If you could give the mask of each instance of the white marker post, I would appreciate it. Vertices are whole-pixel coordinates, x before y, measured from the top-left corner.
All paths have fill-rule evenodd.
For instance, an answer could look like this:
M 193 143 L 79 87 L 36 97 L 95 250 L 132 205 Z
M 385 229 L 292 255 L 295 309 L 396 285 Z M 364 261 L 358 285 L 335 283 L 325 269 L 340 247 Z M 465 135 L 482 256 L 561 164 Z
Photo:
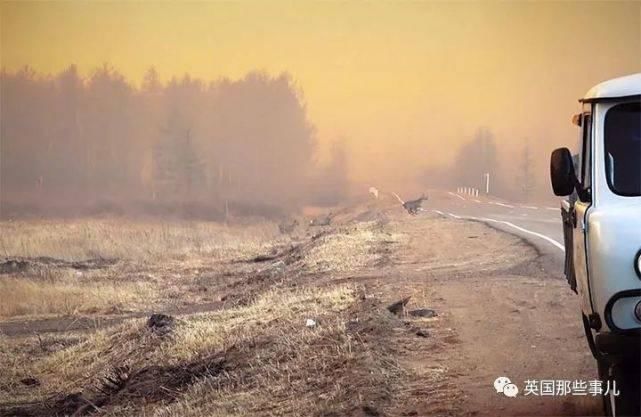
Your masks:
M 488 194 L 489 194 L 489 187 L 490 177 L 490 173 L 488 172 L 489 173 L 485 173 L 486 184 L 485 185 L 485 193 Z

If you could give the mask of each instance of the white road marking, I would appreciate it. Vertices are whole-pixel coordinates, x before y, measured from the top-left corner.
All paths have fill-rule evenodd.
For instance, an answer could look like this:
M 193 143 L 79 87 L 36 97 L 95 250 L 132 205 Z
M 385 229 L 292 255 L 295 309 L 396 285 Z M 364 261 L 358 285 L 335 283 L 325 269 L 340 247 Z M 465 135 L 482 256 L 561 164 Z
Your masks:
M 462 200 L 465 200 L 465 198 L 459 195 L 452 192 L 447 192 L 450 194 L 456 197 L 457 197 Z
M 511 205 L 498 202 L 490 202 L 490 204 L 492 204 L 501 206 L 509 208 L 513 208 L 515 207 Z
M 481 201 L 477 199 L 472 200 L 477 203 L 481 203 Z
M 483 219 L 490 222 L 494 222 L 504 224 L 522 232 L 538 237 L 548 242 L 560 250 L 564 252 L 565 248 L 563 244 L 543 234 L 529 230 L 506 221 L 501 221 L 487 218 Z
M 434 209 L 433 210 L 433 211 L 440 215 L 445 215 L 442 211 Z
M 528 209 L 537 209 L 539 208 L 535 206 L 531 206 L 524 205 L 520 206 L 520 207 Z
M 544 208 L 548 210 L 552 210 L 557 211 L 561 209 L 557 207 L 546 207 Z
M 495 223 L 503 224 L 525 233 L 535 236 L 546 241 L 562 251 L 566 251 L 564 245 L 553 239 L 547 236 L 537 232 L 532 231 L 516 225 L 510 222 L 506 221 L 502 221 L 494 219 L 482 217 L 466 216 L 458 216 L 451 213 L 446 213 L 450 216 L 457 219 L 472 220 Z

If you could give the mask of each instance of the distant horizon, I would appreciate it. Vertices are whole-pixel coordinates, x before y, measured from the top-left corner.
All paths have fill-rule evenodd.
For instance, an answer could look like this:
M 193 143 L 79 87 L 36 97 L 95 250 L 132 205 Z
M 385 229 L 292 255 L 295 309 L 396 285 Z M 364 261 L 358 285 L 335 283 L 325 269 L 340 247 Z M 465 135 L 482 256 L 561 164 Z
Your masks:
M 159 76 L 159 80 L 162 84 L 166 84 L 175 80 L 181 80 L 187 77 L 196 80 L 212 83 L 223 81 L 238 81 L 254 73 L 272 76 L 288 76 L 296 83 L 295 77 L 289 71 L 284 71 L 277 73 L 273 73 L 262 69 L 249 70 L 245 73 L 232 77 L 222 75 L 216 78 L 206 78 L 193 76 L 191 73 L 174 74 L 165 78 L 155 65 L 148 66 L 148 71 L 155 70 Z M 120 75 L 132 86 L 138 89 L 142 87 L 147 72 L 143 74 L 140 78 L 132 78 L 127 76 L 114 65 L 108 62 L 106 62 L 84 72 L 78 71 L 79 76 L 83 79 L 89 79 L 95 73 L 105 68 L 105 65 L 109 69 Z M 70 63 L 69 65 L 55 72 L 45 72 L 29 64 L 26 64 L 20 67 L 12 69 L 8 69 L 4 66 L 0 67 L 0 72 L 14 74 L 27 69 L 31 70 L 37 75 L 43 77 L 50 77 L 54 78 L 72 67 L 78 69 L 78 65 L 74 63 Z
M 301 3 L 248 1 L 216 3 L 34 3 L 4 2 L 0 4 L 2 69 L 13 72 L 26 65 L 43 74 L 57 74 L 73 63 L 84 78 L 107 62 L 133 86 L 140 87 L 145 73 L 153 66 L 163 83 L 185 75 L 205 81 L 239 80 L 255 70 L 272 75 L 287 73 L 303 95 L 309 118 L 317 128 L 320 148 L 326 150 L 336 139 L 345 141 L 350 157 L 350 177 L 355 181 L 378 183 L 410 181 L 428 168 L 451 164 L 459 146 L 473 138 L 480 126 L 490 128 L 506 158 L 520 151 L 523 138 L 529 137 L 535 146 L 535 173 L 543 179 L 550 149 L 575 143 L 575 131 L 568 121 L 577 108 L 577 99 L 599 81 L 641 71 L 641 4 L 629 2 L 497 3 L 332 3 Z M 585 41 L 585 28 L 590 28 L 589 46 Z

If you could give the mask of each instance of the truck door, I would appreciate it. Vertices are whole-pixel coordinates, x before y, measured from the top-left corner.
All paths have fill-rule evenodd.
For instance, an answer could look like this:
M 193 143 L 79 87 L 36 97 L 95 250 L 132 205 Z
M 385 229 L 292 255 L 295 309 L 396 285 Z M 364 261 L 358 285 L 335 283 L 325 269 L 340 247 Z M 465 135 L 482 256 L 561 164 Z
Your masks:
M 575 278 L 577 291 L 581 298 L 583 312 L 587 315 L 593 312 L 592 311 L 586 253 L 587 241 L 587 218 L 588 210 L 591 204 L 592 186 L 592 170 L 591 166 L 592 154 L 592 119 L 591 112 L 584 110 L 581 126 L 581 143 L 579 157 L 579 171 L 576 173 L 580 184 L 580 189 L 577 193 L 577 198 L 573 205 L 573 213 L 570 220 L 572 224 L 572 243 L 573 271 Z

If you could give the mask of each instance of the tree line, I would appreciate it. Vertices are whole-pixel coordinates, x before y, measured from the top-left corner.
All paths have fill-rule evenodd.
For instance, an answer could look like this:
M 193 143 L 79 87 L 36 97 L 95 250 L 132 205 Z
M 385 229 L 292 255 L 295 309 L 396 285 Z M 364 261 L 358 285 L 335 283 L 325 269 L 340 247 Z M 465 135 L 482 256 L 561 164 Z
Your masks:
M 530 141 L 525 137 L 517 146 L 519 150 L 513 153 L 504 151 L 500 153 L 495 136 L 490 128 L 482 127 L 477 129 L 473 136 L 459 146 L 451 163 L 444 166 L 427 168 L 419 178 L 424 185 L 452 189 L 459 187 L 476 188 L 482 195 L 489 187 L 489 193 L 515 201 L 527 202 L 535 198 L 545 198 L 549 191 L 546 183 L 539 178 Z
M 302 94 L 288 74 L 273 76 L 255 71 L 236 81 L 224 79 L 209 82 L 186 75 L 163 83 L 153 68 L 147 72 L 140 86 L 135 86 L 116 70 L 106 65 L 84 78 L 73 65 L 56 75 L 40 75 L 30 68 L 0 74 L 0 200 L 5 214 L 37 209 L 43 212 L 76 212 L 95 207 L 165 209 L 196 207 L 216 213 L 233 205 L 241 212 L 280 210 L 315 200 L 332 202 L 344 196 L 347 187 L 344 148 L 339 146 L 333 152 L 331 175 L 327 175 L 329 167 L 319 167 L 315 162 L 317 140 L 314 126 L 308 119 Z

